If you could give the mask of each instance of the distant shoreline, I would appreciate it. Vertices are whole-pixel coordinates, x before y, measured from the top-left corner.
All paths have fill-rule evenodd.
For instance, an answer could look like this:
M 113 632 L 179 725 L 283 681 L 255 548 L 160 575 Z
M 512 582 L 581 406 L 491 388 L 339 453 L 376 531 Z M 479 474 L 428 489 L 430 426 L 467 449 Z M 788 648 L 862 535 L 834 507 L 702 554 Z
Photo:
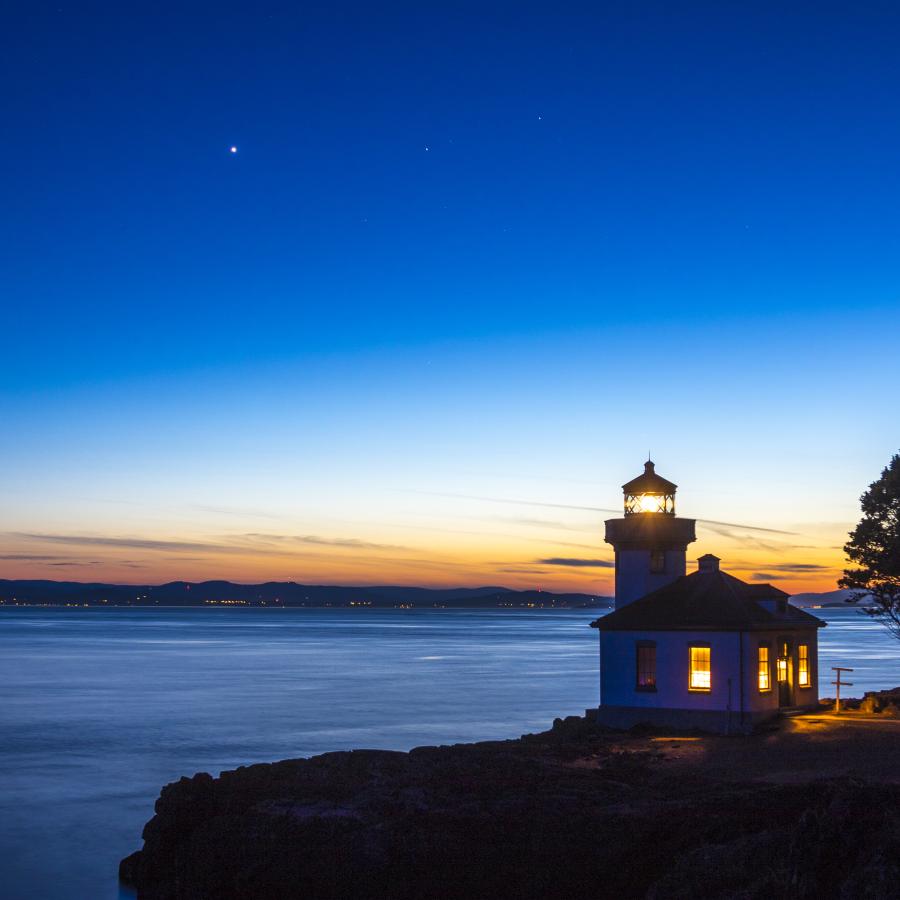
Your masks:
M 128 585 L 37 580 L 0 580 L 0 607 L 45 606 L 76 608 L 94 607 L 167 608 L 387 608 L 391 609 L 450 608 L 604 608 L 612 605 L 612 597 L 579 593 L 564 593 L 539 590 L 516 590 L 495 586 L 468 588 L 433 588 L 398 586 L 373 586 L 307 585 L 294 582 L 268 582 L 260 584 L 242 584 L 225 581 L 187 582 L 179 581 L 158 585 Z
M 167 604 L 85 603 L 81 604 L 67 603 L 31 603 L 19 602 L 13 603 L 0 601 L 0 609 L 30 608 L 75 609 L 156 609 L 178 610 L 225 609 L 260 609 L 267 610 L 332 609 L 389 611 L 396 610 L 456 610 L 463 611 L 496 609 L 501 610 L 543 610 L 612 609 L 611 604 L 602 603 L 579 605 L 553 604 L 535 604 L 459 605 L 454 604 L 438 605 L 402 605 L 386 606 L 339 604 L 324 605 L 300 604 L 262 604 L 215 602 L 200 604 Z
M 614 597 L 590 593 L 546 591 L 541 589 L 519 590 L 498 586 L 435 588 L 395 585 L 311 585 L 294 582 L 272 582 L 245 584 L 219 580 L 196 582 L 177 581 L 158 585 L 140 585 L 17 579 L 0 579 L 0 609 L 12 607 L 98 608 L 233 608 L 392 609 L 608 609 L 614 604 Z M 795 606 L 813 609 L 848 608 L 843 591 L 796 594 L 791 599 Z

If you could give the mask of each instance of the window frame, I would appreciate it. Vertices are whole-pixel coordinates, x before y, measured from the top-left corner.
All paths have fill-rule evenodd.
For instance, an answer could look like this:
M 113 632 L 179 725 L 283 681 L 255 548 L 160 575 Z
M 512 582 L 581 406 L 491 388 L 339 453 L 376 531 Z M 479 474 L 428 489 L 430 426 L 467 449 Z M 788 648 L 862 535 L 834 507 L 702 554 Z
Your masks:
M 666 552 L 663 550 L 650 550 L 649 570 L 650 574 L 666 574 Z
M 811 673 L 809 659 L 809 643 L 798 643 L 797 648 L 798 657 L 797 678 L 797 683 L 799 688 L 807 689 L 811 687 Z
M 784 638 L 780 638 L 778 642 L 779 652 L 776 657 L 775 664 L 776 668 L 775 672 L 777 684 L 793 684 L 793 643 L 790 639 Z
M 637 640 L 635 643 L 635 690 L 641 692 L 657 692 L 657 642 L 649 640 Z M 641 664 L 641 650 L 652 650 L 652 668 L 653 684 L 641 684 L 641 678 L 642 671 Z
M 763 641 L 759 643 L 757 650 L 757 688 L 759 693 L 771 693 L 773 689 L 771 650 L 771 643 Z M 766 686 L 763 688 L 761 679 L 764 671 L 765 671 Z M 765 660 L 762 659 L 763 650 L 765 653 Z
M 692 693 L 702 693 L 706 694 L 711 693 L 712 687 L 711 645 L 708 643 L 697 642 L 693 642 L 688 645 L 688 690 Z M 694 682 L 694 676 L 695 672 L 694 663 L 694 650 L 706 650 L 707 660 L 707 665 L 706 672 L 708 679 L 708 685 L 695 686 Z M 697 669 L 697 672 L 705 671 Z

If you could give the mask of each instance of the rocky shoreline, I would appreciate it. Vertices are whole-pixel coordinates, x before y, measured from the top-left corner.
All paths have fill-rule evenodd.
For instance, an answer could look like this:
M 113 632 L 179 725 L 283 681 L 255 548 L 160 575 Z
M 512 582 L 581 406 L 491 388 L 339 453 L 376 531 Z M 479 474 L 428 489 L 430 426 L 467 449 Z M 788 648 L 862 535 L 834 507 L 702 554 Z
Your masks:
M 564 898 L 793 897 L 895 897 L 900 871 L 900 722 L 889 717 L 823 714 L 786 719 L 777 730 L 748 737 L 611 733 L 579 718 L 556 721 L 551 731 L 510 741 L 418 748 L 407 753 L 361 750 L 240 768 L 215 778 L 203 773 L 166 786 L 144 831 L 145 847 L 121 862 L 120 878 L 137 889 L 139 900 L 254 900 L 354 898 Z

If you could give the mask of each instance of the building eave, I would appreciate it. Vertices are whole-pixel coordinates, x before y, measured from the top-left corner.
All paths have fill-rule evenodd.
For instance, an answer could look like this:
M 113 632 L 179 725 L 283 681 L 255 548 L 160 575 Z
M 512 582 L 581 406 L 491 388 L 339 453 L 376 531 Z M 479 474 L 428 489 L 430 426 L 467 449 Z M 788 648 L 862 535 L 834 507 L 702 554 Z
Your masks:
M 639 627 L 631 626 L 618 626 L 604 627 L 601 619 L 590 623 L 590 627 L 603 631 L 611 632 L 615 631 L 640 633 L 651 632 L 725 632 L 729 633 L 750 632 L 778 632 L 804 630 L 827 627 L 827 623 L 812 616 L 815 621 L 800 621 L 796 620 L 768 623 L 750 623 L 742 625 L 708 625 L 700 624 L 648 626 Z

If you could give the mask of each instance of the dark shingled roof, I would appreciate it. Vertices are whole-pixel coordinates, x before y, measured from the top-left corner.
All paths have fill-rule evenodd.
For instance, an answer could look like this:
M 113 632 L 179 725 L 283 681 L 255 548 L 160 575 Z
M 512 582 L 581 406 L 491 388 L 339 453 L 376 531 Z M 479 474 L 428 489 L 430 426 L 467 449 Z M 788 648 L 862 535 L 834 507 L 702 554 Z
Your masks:
M 768 584 L 751 585 L 715 568 L 706 570 L 698 569 L 591 623 L 600 630 L 758 630 L 804 627 L 824 627 L 826 623 L 814 616 L 787 603 L 788 594 Z M 776 611 L 770 611 L 758 601 L 782 601 L 772 605 Z
M 678 486 L 655 473 L 654 463 L 649 460 L 644 464 L 645 472 L 622 486 L 624 494 L 635 495 L 647 493 L 654 494 L 674 494 Z

